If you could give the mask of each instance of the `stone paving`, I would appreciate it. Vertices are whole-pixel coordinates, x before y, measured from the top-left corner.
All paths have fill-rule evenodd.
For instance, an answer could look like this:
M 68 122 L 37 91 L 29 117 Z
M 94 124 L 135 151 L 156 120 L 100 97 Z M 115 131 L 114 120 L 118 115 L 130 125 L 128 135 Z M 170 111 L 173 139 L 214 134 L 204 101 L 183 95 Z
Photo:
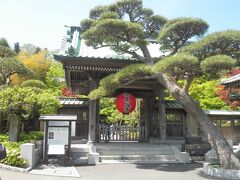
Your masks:
M 202 165 L 203 164 L 194 163 L 190 164 L 100 164 L 96 166 L 82 166 L 76 167 L 77 170 L 81 177 L 64 177 L 56 176 L 40 175 L 25 173 L 21 173 L 0 169 L 0 176 L 1 180 L 43 180 L 74 180 L 78 179 L 85 180 L 160 180 L 158 179 L 167 180 L 196 180 L 211 179 L 215 179 L 206 176 L 201 173 Z
M 48 166 L 46 165 L 39 165 L 29 172 L 31 174 L 45 175 L 52 176 L 58 176 L 75 177 L 80 177 L 80 176 L 77 170 L 74 166 L 61 166 L 50 164 Z

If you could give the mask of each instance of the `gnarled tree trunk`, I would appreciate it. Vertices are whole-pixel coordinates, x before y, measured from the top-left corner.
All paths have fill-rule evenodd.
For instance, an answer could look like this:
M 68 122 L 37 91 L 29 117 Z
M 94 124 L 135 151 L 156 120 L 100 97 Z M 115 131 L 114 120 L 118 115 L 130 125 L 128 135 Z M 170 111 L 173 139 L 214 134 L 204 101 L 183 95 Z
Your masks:
M 221 166 L 224 168 L 239 169 L 240 169 L 240 163 L 238 159 L 235 155 L 232 149 L 220 131 L 213 124 L 209 119 L 208 117 L 194 100 L 182 89 L 169 77 L 161 73 L 159 73 L 149 77 L 155 79 L 167 89 L 183 106 L 187 113 L 199 122 L 201 128 L 204 133 L 208 138 L 209 141 L 215 149 L 219 158 Z

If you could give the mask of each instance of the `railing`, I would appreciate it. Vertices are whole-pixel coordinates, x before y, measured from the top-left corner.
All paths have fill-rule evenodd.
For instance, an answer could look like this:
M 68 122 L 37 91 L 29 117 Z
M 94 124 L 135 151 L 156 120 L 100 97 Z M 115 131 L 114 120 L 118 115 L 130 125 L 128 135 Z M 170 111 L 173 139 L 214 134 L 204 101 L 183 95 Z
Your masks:
M 102 124 L 100 125 L 99 126 L 99 140 L 102 141 L 108 142 L 109 141 L 144 141 L 146 136 L 145 131 L 145 126 L 130 127 L 128 126 L 116 126 L 110 125 L 112 126 Z

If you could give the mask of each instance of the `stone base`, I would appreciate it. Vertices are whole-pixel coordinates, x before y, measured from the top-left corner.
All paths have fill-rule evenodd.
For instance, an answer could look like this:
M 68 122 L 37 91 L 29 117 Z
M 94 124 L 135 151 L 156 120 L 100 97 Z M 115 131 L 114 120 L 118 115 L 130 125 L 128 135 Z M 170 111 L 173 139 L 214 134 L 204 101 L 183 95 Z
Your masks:
M 99 153 L 89 153 L 88 156 L 88 164 L 90 165 L 94 165 L 99 164 Z
M 184 144 L 182 148 L 182 150 L 188 152 L 190 156 L 203 156 L 211 149 L 211 145 L 207 143 L 203 143 L 199 144 Z
M 204 156 L 191 156 L 191 160 L 194 161 L 204 161 L 205 160 Z
M 240 179 L 240 170 L 236 170 L 228 169 L 217 168 L 211 167 L 212 166 L 208 163 L 204 163 L 203 168 L 203 173 L 210 176 L 216 177 L 222 179 Z
M 149 141 L 150 144 L 166 144 L 167 143 L 166 139 L 165 141 L 155 138 L 150 138 Z
M 189 153 L 185 152 L 181 152 L 176 146 L 171 146 L 171 148 L 173 151 L 177 160 L 182 163 L 190 163 L 191 161 L 191 157 L 190 159 Z
M 179 155 L 178 160 L 181 162 L 186 163 L 190 163 L 191 161 L 189 154 L 190 153 L 184 152 L 180 152 Z
M 186 144 L 201 144 L 202 142 L 202 137 L 200 136 L 196 136 L 192 137 L 187 137 L 185 138 Z

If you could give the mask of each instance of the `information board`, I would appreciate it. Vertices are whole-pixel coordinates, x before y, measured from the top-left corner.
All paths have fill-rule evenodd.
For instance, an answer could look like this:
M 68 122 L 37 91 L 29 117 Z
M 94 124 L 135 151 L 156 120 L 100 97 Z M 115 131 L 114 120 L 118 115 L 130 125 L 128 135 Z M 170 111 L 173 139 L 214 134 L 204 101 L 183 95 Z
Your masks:
M 48 130 L 48 144 L 51 145 L 67 145 L 68 143 L 69 130 L 68 127 L 49 127 Z

